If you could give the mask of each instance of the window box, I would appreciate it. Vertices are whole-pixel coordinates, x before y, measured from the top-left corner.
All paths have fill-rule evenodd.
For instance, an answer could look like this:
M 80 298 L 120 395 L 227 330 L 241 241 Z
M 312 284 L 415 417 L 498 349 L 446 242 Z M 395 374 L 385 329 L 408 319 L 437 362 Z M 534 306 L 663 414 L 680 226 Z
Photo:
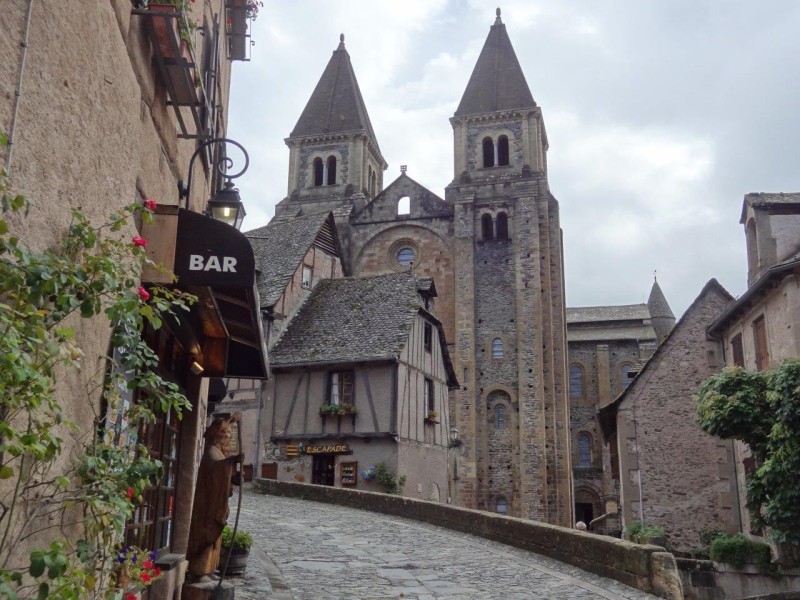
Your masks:
M 350 404 L 335 404 L 325 403 L 320 408 L 320 416 L 336 415 L 338 416 L 347 415 L 356 415 L 358 412 L 358 408 Z
M 248 60 L 247 56 L 248 28 L 249 12 L 247 0 L 228 0 L 227 6 L 227 31 L 230 60 Z

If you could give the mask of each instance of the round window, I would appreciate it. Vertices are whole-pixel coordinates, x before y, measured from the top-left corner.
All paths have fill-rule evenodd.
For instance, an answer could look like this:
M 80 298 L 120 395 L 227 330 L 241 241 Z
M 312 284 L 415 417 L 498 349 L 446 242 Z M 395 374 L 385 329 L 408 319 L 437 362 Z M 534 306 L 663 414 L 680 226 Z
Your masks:
M 396 257 L 398 263 L 402 266 L 409 266 L 414 260 L 416 255 L 414 250 L 409 247 L 404 247 L 398 251 Z

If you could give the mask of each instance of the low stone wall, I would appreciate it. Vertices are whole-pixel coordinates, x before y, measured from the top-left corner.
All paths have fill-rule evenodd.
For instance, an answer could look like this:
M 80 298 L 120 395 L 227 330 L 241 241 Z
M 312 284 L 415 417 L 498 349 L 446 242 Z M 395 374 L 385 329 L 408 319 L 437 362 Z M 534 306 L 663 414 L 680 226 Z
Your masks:
M 686 600 L 761 600 L 772 599 L 779 600 L 800 599 L 800 569 L 784 569 L 782 576 L 773 576 L 758 571 L 754 565 L 746 565 L 739 569 L 727 564 L 716 563 L 708 560 L 676 559 Z
M 671 600 L 684 600 L 674 557 L 659 546 L 639 545 L 629 542 L 538 522 L 501 516 L 496 514 L 385 494 L 324 486 L 257 479 L 253 481 L 253 489 L 260 493 L 297 498 L 357 508 L 421 521 L 489 539 L 544 555 Z

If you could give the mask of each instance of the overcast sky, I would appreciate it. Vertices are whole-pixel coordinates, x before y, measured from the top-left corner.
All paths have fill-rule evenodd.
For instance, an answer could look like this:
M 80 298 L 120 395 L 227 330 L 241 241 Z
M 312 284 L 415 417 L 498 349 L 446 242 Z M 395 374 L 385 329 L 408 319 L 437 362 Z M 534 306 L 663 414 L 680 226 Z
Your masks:
M 646 302 L 654 272 L 678 318 L 713 276 L 736 297 L 747 287 L 744 235 L 739 220 L 743 196 L 749 192 L 800 192 L 800 1 L 673 0 L 666 2 L 584 0 L 512 0 L 501 3 L 502 17 L 534 97 L 542 109 L 550 145 L 548 159 L 550 188 L 560 202 L 568 307 Z M 314 0 L 267 0 L 253 28 L 252 62 L 234 64 L 229 136 L 244 144 L 251 156 L 251 168 L 238 183 L 248 212 L 244 230 L 264 225 L 272 216 L 275 204 L 287 195 L 288 151 L 284 141 L 295 125 L 342 33 L 383 155 L 390 165 L 383 179 L 387 186 L 406 163 L 409 175 L 441 197 L 453 177 L 453 134 L 448 119 L 453 115 L 495 16 L 496 4 L 477 0 L 344 0 L 336 4 Z

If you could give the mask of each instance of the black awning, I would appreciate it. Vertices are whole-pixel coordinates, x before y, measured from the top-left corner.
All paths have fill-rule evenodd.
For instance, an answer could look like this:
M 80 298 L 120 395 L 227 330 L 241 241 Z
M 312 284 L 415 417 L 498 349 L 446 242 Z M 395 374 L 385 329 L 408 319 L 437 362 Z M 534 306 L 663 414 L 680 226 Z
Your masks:
M 143 235 L 148 241 L 147 251 L 150 258 L 166 268 L 166 274 L 147 267 L 142 274 L 143 281 L 170 284 L 195 295 L 198 299 L 188 316 L 179 315 L 180 326 L 173 328 L 187 338 L 194 337 L 200 344 L 193 346 L 197 361 L 204 369 L 203 376 L 267 379 L 267 359 L 258 293 L 255 283 L 255 261 L 252 248 L 246 237 L 235 228 L 207 216 L 174 206 L 158 206 L 152 223 L 143 225 Z

